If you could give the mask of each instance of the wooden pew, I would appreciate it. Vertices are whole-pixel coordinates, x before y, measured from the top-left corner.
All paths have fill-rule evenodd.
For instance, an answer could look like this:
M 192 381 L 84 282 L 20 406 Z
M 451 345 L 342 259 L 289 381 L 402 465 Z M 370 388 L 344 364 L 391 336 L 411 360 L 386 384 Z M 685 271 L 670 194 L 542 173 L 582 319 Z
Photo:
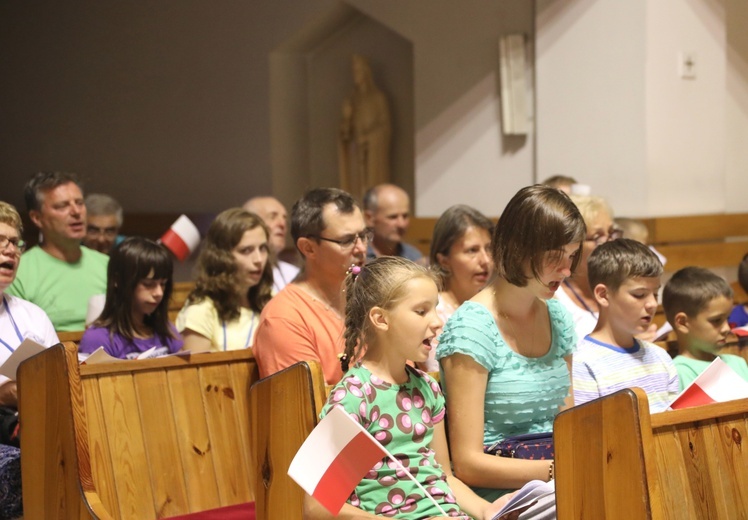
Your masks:
M 735 303 L 744 303 L 742 304 L 748 303 L 748 295 L 737 280 L 731 283 L 731 287 L 733 290 Z
M 302 518 L 304 492 L 287 474 L 288 467 L 303 442 L 318 422 L 318 417 L 326 398 L 325 380 L 321 367 L 316 361 L 299 363 L 255 383 L 250 390 L 250 396 L 252 472 L 255 483 L 256 516 L 258 520 L 272 520 L 281 519 L 294 520 Z
M 19 401 L 22 443 L 24 447 L 22 470 L 25 517 L 37 519 L 81 519 L 85 518 L 142 519 L 164 518 L 250 502 L 254 499 L 249 450 L 249 388 L 259 375 L 251 350 L 246 350 L 93 365 L 78 365 L 76 345 L 67 343 L 55 346 L 21 364 L 19 371 Z
M 56 331 L 56 334 L 60 342 L 74 342 L 77 346 L 80 342 L 83 335 L 85 331 Z
M 746 518 L 748 514 L 748 448 L 741 443 L 748 442 L 748 399 L 650 415 L 646 395 L 640 388 L 621 391 L 560 413 L 555 420 L 554 433 L 556 474 L 557 512 L 559 520 L 580 519 L 634 520 L 643 519 L 729 519 Z

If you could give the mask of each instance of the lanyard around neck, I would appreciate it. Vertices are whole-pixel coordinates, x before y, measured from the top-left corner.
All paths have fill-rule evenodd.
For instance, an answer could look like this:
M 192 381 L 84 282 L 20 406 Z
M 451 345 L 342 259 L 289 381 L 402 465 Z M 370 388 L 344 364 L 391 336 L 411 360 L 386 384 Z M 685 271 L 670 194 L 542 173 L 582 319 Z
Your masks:
M 597 318 L 596 313 L 591 309 L 583 298 L 578 294 L 567 280 L 564 280 L 563 284 L 568 288 L 575 297 L 580 304 L 591 314 L 593 318 Z
M 19 342 L 23 342 L 24 339 L 11 313 L 7 300 L 3 294 L 3 304 L 5 308 L 7 314 L 12 324 L 18 338 Z M 0 342 L 4 346 L 11 352 L 15 351 L 9 344 L 0 338 Z
M 255 323 L 255 315 L 253 311 L 250 321 L 250 326 L 244 348 L 248 348 L 250 346 L 250 342 Z M 225 320 L 222 321 L 223 333 L 223 350 L 227 352 L 227 328 Z

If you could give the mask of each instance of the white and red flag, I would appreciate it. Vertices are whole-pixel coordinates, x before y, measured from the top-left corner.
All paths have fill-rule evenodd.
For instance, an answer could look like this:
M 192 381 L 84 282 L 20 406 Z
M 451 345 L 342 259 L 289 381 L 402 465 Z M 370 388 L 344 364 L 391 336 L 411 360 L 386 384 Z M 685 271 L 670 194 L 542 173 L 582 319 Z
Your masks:
M 161 237 L 160 242 L 170 250 L 179 261 L 183 261 L 196 249 L 200 242 L 200 235 L 199 231 L 195 225 L 187 216 L 183 214 L 172 224 L 169 230 Z
M 386 449 L 343 409 L 335 406 L 319 423 L 305 441 L 295 456 L 288 470 L 288 475 L 330 512 L 336 515 L 364 476 L 378 461 L 389 455 Z
M 748 383 L 723 361 L 719 358 L 715 358 L 713 362 L 669 405 L 673 410 L 744 398 L 748 398 Z

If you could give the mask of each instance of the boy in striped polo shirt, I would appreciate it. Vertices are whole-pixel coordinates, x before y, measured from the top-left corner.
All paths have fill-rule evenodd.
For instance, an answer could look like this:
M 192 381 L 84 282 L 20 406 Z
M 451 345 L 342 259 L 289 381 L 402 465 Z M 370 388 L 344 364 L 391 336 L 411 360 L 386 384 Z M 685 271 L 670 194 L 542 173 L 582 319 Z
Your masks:
M 573 358 L 573 387 L 575 404 L 580 404 L 615 392 L 625 388 L 640 387 L 647 393 L 651 413 L 663 411 L 678 394 L 679 384 L 676 368 L 667 352 L 653 344 L 637 339 L 637 335 L 647 331 L 657 308 L 657 299 L 663 267 L 656 255 L 646 246 L 629 239 L 617 239 L 597 247 L 588 259 L 588 278 L 599 307 L 599 318 L 595 329 L 580 342 Z

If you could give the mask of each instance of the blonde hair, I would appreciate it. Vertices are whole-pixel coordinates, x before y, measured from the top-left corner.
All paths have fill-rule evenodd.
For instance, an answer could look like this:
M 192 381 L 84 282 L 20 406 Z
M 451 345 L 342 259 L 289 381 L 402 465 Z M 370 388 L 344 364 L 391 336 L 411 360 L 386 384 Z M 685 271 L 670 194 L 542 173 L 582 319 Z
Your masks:
M 604 212 L 608 214 L 612 220 L 613 216 L 612 209 L 602 197 L 594 195 L 571 195 L 570 197 L 579 210 L 583 218 L 586 225 L 588 225 L 599 215 Z
M 368 316 L 369 311 L 374 307 L 380 307 L 386 310 L 393 308 L 404 295 L 403 287 L 411 280 L 422 277 L 431 280 L 437 285 L 438 277 L 433 271 L 401 257 L 385 256 L 376 259 L 360 269 L 357 274 L 350 271 L 345 280 L 346 303 L 345 310 L 345 329 L 344 333 L 345 349 L 341 359 L 342 371 L 347 371 L 350 361 L 361 358 L 364 345 L 372 339 Z
M 623 231 L 623 237 L 632 239 L 642 243 L 648 245 L 649 232 L 647 226 L 643 221 L 631 218 L 619 217 L 614 220 L 616 225 Z
M 0 201 L 0 222 L 6 224 L 15 228 L 19 235 L 22 235 L 23 229 L 21 217 L 14 206 L 6 202 Z

